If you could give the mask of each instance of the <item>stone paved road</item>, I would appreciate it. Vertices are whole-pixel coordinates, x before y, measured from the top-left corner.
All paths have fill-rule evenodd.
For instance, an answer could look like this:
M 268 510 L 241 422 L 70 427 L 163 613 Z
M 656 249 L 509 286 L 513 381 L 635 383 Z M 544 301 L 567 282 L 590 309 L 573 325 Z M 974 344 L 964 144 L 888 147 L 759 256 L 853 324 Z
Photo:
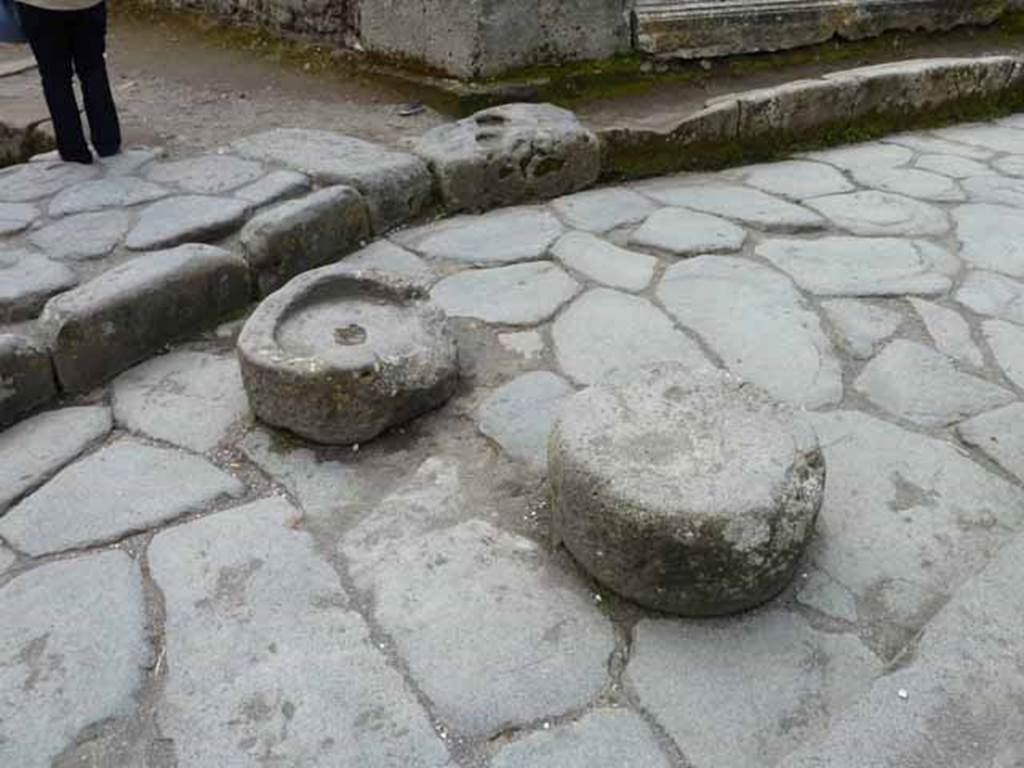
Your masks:
M 352 258 L 415 275 L 456 318 L 466 374 L 459 396 L 441 411 L 359 449 L 321 449 L 256 425 L 249 416 L 231 349 L 237 322 L 137 367 L 107 387 L 0 433 L 0 766 L 298 766 L 684 768 L 1024 766 L 1024 403 L 1024 117 L 991 124 L 959 126 L 709 175 L 659 179 L 397 233 Z M 597 589 L 548 539 L 542 474 L 545 437 L 560 402 L 577 388 L 645 362 L 716 363 L 813 412 L 830 468 L 819 530 L 796 584 L 768 607 L 740 618 L 686 622 L 647 613 Z M 171 182 L 204 194 L 227 173 L 240 185 L 258 172 L 241 160 L 229 168 L 170 164 L 110 194 L 149 195 Z M 51 234 L 74 252 L 103 251 L 102 232 L 126 229 L 111 218 L 90 239 Z M 4 214 L 12 221 L 35 214 L 12 203 Z M 51 203 L 80 209 L 72 193 Z

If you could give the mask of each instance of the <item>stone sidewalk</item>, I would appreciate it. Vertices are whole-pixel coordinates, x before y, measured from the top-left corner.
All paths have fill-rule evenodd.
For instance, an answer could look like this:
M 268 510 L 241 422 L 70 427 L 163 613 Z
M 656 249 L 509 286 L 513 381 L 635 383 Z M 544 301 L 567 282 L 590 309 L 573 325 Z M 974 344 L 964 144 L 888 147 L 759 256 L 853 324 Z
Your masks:
M 414 275 L 456 319 L 465 375 L 459 395 L 444 409 L 368 445 L 343 450 L 315 447 L 251 422 L 233 354 L 237 320 L 154 358 L 105 385 L 0 433 L 0 765 L 135 766 L 351 765 L 480 768 L 854 766 L 1024 765 L 1024 593 L 1018 588 L 1024 561 L 1024 118 L 1016 118 L 908 135 L 715 174 L 667 177 L 399 231 L 348 259 Z M 816 537 L 796 585 L 760 611 L 730 619 L 685 622 L 645 612 L 596 587 L 548 540 L 543 475 L 545 437 L 560 403 L 570 393 L 611 373 L 662 360 L 717 364 L 808 410 L 825 446 L 830 479 Z

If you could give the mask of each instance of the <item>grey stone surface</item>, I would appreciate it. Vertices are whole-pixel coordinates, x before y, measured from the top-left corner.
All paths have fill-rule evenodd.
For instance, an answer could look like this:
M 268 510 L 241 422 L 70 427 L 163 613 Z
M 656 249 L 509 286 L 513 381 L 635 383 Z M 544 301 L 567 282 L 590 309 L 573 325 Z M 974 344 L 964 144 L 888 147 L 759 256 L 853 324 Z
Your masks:
M 465 271 L 444 279 L 435 286 L 431 294 L 433 300 L 451 316 L 478 319 L 488 323 L 511 325 L 534 325 L 548 319 L 564 304 L 573 298 L 580 290 L 580 285 L 553 262 L 537 262 L 482 270 Z
M 952 286 L 950 275 L 955 275 L 959 268 L 957 260 L 943 248 L 927 241 L 879 238 L 828 237 L 816 240 L 766 240 L 757 246 L 756 253 L 790 275 L 802 289 L 821 296 L 897 296 L 907 294 L 936 295 L 946 293 Z
M 123 552 L 107 551 L 72 560 L 49 563 L 19 576 L 0 589 L 0 654 L 0 687 L 5 692 L 0 701 L 0 764 L 22 768 L 41 768 L 49 766 L 93 724 L 134 714 L 150 652 L 146 641 L 142 583 L 138 565 Z
M 170 192 L 166 188 L 131 176 L 117 176 L 88 182 L 69 187 L 56 196 L 51 202 L 48 209 L 51 216 L 60 216 L 133 206 L 158 200 L 167 196 Z
M 491 768 L 670 768 L 671 763 L 660 748 L 649 726 L 632 711 L 616 709 L 600 709 L 585 715 L 576 721 L 528 735 L 502 748 L 490 763 Z
M 15 333 L 0 333 L 0 427 L 10 424 L 23 414 L 56 397 L 57 387 L 49 353 L 41 343 L 29 338 Z
M 370 235 L 370 226 L 366 204 L 361 195 L 351 187 L 337 186 L 320 190 L 302 198 L 286 202 L 257 215 L 246 224 L 239 237 L 242 252 L 254 273 L 260 295 L 266 296 L 296 275 L 335 261 L 359 247 Z
M 1000 153 L 1024 154 L 1024 132 L 1018 129 L 990 124 L 966 124 L 941 129 L 933 132 L 935 136 L 946 141 L 955 142 L 985 149 Z
M 281 170 L 272 172 L 261 178 L 234 191 L 233 196 L 246 201 L 256 208 L 262 207 L 289 198 L 301 195 L 309 191 L 310 187 L 310 180 L 305 174 L 286 170 Z
M 124 149 L 116 155 L 104 158 L 93 158 L 105 169 L 107 177 L 131 175 L 138 172 L 151 162 L 162 157 L 167 153 L 160 147 L 135 147 Z
M 545 209 L 533 207 L 520 207 L 501 210 L 486 216 L 461 216 L 393 235 L 392 239 L 399 244 L 432 259 L 457 261 L 481 266 L 497 265 L 543 258 L 548 248 L 565 230 L 558 219 Z
M 233 143 L 234 149 L 244 156 L 280 164 L 309 175 L 319 184 L 346 185 L 356 188 L 367 200 L 374 231 L 381 232 L 412 219 L 430 203 L 433 192 L 433 180 L 425 163 L 413 155 L 395 151 L 355 138 L 325 131 L 281 128 L 238 140 Z
M 839 412 L 813 417 L 829 466 L 825 500 L 811 552 L 812 561 L 857 596 L 859 619 L 871 626 L 880 650 L 890 656 L 901 650 L 964 579 L 978 571 L 1013 533 L 1024 528 L 1024 493 L 977 464 L 948 442 L 913 433 L 858 412 Z
M 1024 283 L 991 272 L 973 271 L 968 273 L 955 295 L 958 302 L 979 314 L 1007 320 L 1024 325 Z
M 0 576 L 4 575 L 9 568 L 16 562 L 16 558 L 13 552 L 12 552 L 0 544 Z
M 210 242 L 223 238 L 240 228 L 250 207 L 247 202 L 233 199 L 199 195 L 188 195 L 168 198 L 151 204 L 141 212 L 138 222 L 128 235 L 125 245 L 132 250 L 150 250 L 175 246 L 187 242 Z
M 34 556 L 113 541 L 131 533 L 154 527 L 222 498 L 241 495 L 245 489 L 241 482 L 202 459 L 176 450 L 151 446 L 133 438 L 123 438 L 65 468 L 46 484 L 10 510 L 0 521 L 0 534 L 15 547 Z
M 643 365 L 675 360 L 695 369 L 710 364 L 697 344 L 686 335 L 674 327 L 668 317 L 647 300 L 612 290 L 600 288 L 589 291 L 573 303 L 555 322 L 552 333 L 557 359 L 562 369 L 569 377 L 582 384 L 594 384 L 615 373 L 625 374 Z
M 896 333 L 906 319 L 900 313 L 861 301 L 846 299 L 838 299 L 821 303 L 832 326 L 840 334 L 840 341 L 846 352 L 855 359 L 866 360 L 872 357 L 886 340 Z
M 882 672 L 881 663 L 853 636 L 816 630 L 795 614 L 772 609 L 739 619 L 694 622 L 643 620 L 634 631 L 633 652 L 626 674 L 642 705 L 678 743 L 694 768 L 716 768 L 723 766 L 787 765 L 784 756 L 804 741 L 824 734 L 831 720 L 868 690 L 872 680 Z
M 1024 553 L 1024 537 L 1018 535 L 986 569 L 966 583 L 927 627 L 906 664 L 874 682 L 869 693 L 835 720 L 828 735 L 787 758 L 787 768 L 882 768 L 895 765 L 917 768 L 936 764 L 955 765 L 1013 766 L 1024 752 L 1024 716 L 1020 710 L 1018 693 L 1024 685 L 1018 640 L 1024 631 L 1024 602 L 1019 585 L 1019 566 Z
M 810 198 L 854 191 L 855 186 L 838 171 L 826 164 L 806 161 L 795 160 L 756 166 L 747 170 L 745 177 L 746 183 L 763 191 L 799 201 Z
M 719 217 L 680 208 L 666 208 L 653 213 L 630 237 L 630 244 L 657 249 L 681 256 L 690 256 L 705 253 L 726 253 L 740 250 L 747 238 L 747 231 Z
M 946 176 L 915 168 L 875 168 L 869 167 L 861 169 L 853 169 L 851 175 L 860 185 L 884 192 L 894 193 L 921 200 L 940 202 L 958 202 L 966 200 L 967 196 L 956 181 Z
M 101 173 L 97 165 L 82 165 L 73 163 L 53 162 L 26 163 L 4 176 L 3 187 L 0 191 L 0 202 L 26 202 L 36 200 L 59 192 L 69 186 L 92 179 Z
M 397 506 L 386 503 L 344 539 L 342 547 L 357 587 L 372 597 L 375 620 L 390 634 L 398 651 L 443 720 L 469 736 L 485 736 L 585 705 L 605 689 L 607 662 L 615 646 L 611 625 L 545 554 L 543 548 L 528 539 L 499 530 L 486 522 L 473 520 L 448 528 L 437 529 L 436 510 L 422 509 L 400 498 Z M 425 518 L 434 516 L 434 530 L 424 532 Z M 395 513 L 402 514 L 402 531 L 395 531 Z
M 16 234 L 26 229 L 34 223 L 40 215 L 39 209 L 34 205 L 26 203 L 0 203 L 0 237 Z
M 713 183 L 702 185 L 685 184 L 672 187 L 656 182 L 654 186 L 645 187 L 645 192 L 659 202 L 668 205 L 687 208 L 736 220 L 767 231 L 786 232 L 797 232 L 824 228 L 825 222 L 819 215 L 803 207 L 762 192 L 740 186 Z
M 828 218 L 838 227 L 856 235 L 875 236 L 935 236 L 945 234 L 950 228 L 949 220 L 942 210 L 926 203 L 902 196 L 878 191 L 868 191 L 839 195 L 834 195 L 810 200 L 807 204 Z
M 921 169 L 948 176 L 954 179 L 963 179 L 968 177 L 982 175 L 990 172 L 989 168 L 981 162 L 952 154 L 926 154 L 919 157 L 916 162 L 916 167 Z
M 921 319 L 940 352 L 959 361 L 975 367 L 981 367 L 984 363 L 984 356 L 972 339 L 970 327 L 965 319 L 954 310 L 929 302 L 918 299 L 910 299 L 911 304 Z
M 169 341 L 203 330 L 227 314 L 241 310 L 249 301 L 249 275 L 244 259 L 224 250 L 204 245 L 185 245 L 171 250 L 154 253 L 127 262 L 49 302 L 40 321 L 51 347 L 58 377 L 65 391 L 78 392 L 85 391 L 158 350 Z
M 921 426 L 932 427 L 946 426 L 989 409 L 1005 405 L 1015 399 L 1013 393 L 979 378 L 959 372 L 952 360 L 926 346 L 905 340 L 892 341 L 874 360 L 867 365 L 855 383 L 855 388 L 876 405 L 893 414 Z
M 0 251 L 0 323 L 20 321 L 36 317 L 50 297 L 75 286 L 78 282 L 76 275 L 66 266 L 52 262 L 39 253 L 23 250 Z
M 1004 175 L 1016 177 L 1024 177 L 1024 155 L 1010 155 L 998 159 L 992 162 L 992 166 L 1000 173 Z M 976 176 L 985 175 L 991 172 L 988 168 L 979 164 L 980 170 L 969 175 Z
M 891 143 L 875 142 L 840 147 L 804 154 L 805 158 L 830 164 L 848 172 L 866 168 L 879 169 L 891 169 L 908 165 L 914 156 L 914 150 L 919 148 L 916 144 L 922 140 L 920 136 L 913 135 L 915 146 L 911 148 Z
M 482 404 L 478 413 L 478 425 L 481 432 L 498 443 L 507 454 L 513 458 L 527 463 L 535 469 L 542 469 L 546 466 L 548 438 L 560 408 L 574 390 L 563 378 L 547 371 L 534 371 L 522 375 L 495 390 Z
M 909 133 L 889 136 L 883 140 L 885 144 L 895 144 L 920 153 L 939 154 L 955 156 L 980 161 L 984 161 L 992 157 L 996 153 L 989 149 L 956 141 L 952 141 L 932 135 L 921 133 Z M 904 162 L 910 161 L 908 157 Z
M 164 185 L 171 185 L 190 193 L 215 195 L 230 191 L 255 181 L 266 172 L 260 163 L 227 155 L 206 155 L 183 160 L 157 163 L 149 166 L 145 174 L 149 180 Z
M 598 582 L 646 607 L 687 616 L 724 615 L 748 610 L 774 597 L 791 581 L 812 531 L 824 494 L 825 467 L 813 429 L 793 407 L 777 404 L 763 391 L 716 369 L 692 370 L 673 362 L 631 371 L 628 380 L 593 386 L 566 402 L 551 434 L 548 459 L 552 534 Z
M 1000 466 L 1019 479 L 1024 480 L 1024 404 L 1015 403 L 1008 406 L 982 414 L 958 425 L 956 431 L 961 440 L 968 445 L 977 447 Z
M 454 393 L 459 373 L 456 340 L 443 311 L 427 300 L 423 289 L 393 274 L 352 272 L 343 264 L 305 273 L 262 302 L 243 327 L 237 343 L 244 384 L 253 412 L 263 421 L 318 442 L 330 444 L 359 444 L 442 405 Z
M 67 217 L 32 232 L 28 237 L 31 243 L 45 252 L 50 259 L 65 261 L 79 261 L 101 258 L 111 253 L 132 226 L 134 218 L 128 211 L 117 210 L 80 214 Z
M 996 360 L 1011 382 L 1024 390 L 1024 328 L 1011 323 L 997 320 L 985 321 L 982 327 L 985 338 Z
M 27 492 L 39 486 L 83 452 L 106 437 L 112 427 L 110 411 L 106 407 L 88 406 L 66 408 L 45 413 L 26 420 L 0 433 L 0 515 Z
M 1019 210 L 999 205 L 968 205 L 955 208 L 952 214 L 957 226 L 957 235 L 961 245 L 960 252 L 962 258 L 972 267 L 994 271 L 1018 277 L 1024 277 L 1024 228 Z
M 620 248 L 590 233 L 573 231 L 561 237 L 552 248 L 552 255 L 568 267 L 595 281 L 610 287 L 633 291 L 640 291 L 647 287 L 653 278 L 658 261 L 654 257 Z
M 355 270 L 372 270 L 400 275 L 426 288 L 431 287 L 437 279 L 437 273 L 419 256 L 386 240 L 378 240 L 370 245 L 346 257 L 343 263 Z
M 225 438 L 230 428 L 248 414 L 248 406 L 240 375 L 238 363 L 234 356 L 219 356 L 203 352 L 177 351 L 153 359 L 119 376 L 114 382 L 112 402 L 115 419 L 123 428 L 202 453 L 212 450 Z
M 655 210 L 656 206 L 643 196 L 627 188 L 617 187 L 610 187 L 584 191 L 558 198 L 551 203 L 551 207 L 568 226 L 577 229 L 600 234 L 622 226 L 641 222 Z
M 962 183 L 971 201 L 979 203 L 1001 204 L 1018 208 L 1024 207 L 1024 179 L 1006 177 L 994 174 L 965 179 Z
M 449 764 L 447 752 L 409 688 L 373 644 L 369 629 L 339 585 L 337 574 L 318 553 L 311 535 L 296 528 L 301 514 L 282 499 L 267 499 L 158 534 L 149 548 L 150 568 L 165 602 L 168 673 L 157 709 L 161 733 L 172 741 L 179 764 L 243 765 L 274 760 L 306 765 L 347 764 L 385 768 L 441 768 Z
M 548 104 L 516 103 L 488 108 L 456 122 L 439 125 L 412 141 L 413 150 L 428 162 L 438 183 L 442 199 L 448 211 L 481 210 L 559 196 L 588 187 L 597 180 L 600 169 L 600 148 L 596 135 L 581 124 L 573 112 Z
M 498 334 L 498 342 L 506 349 L 526 359 L 535 359 L 541 356 L 547 347 L 544 338 L 539 331 L 520 331 Z
M 822 570 L 817 568 L 812 568 L 801 576 L 800 586 L 796 596 L 798 603 L 833 619 L 853 624 L 857 621 L 857 608 L 856 597 L 853 593 Z
M 813 408 L 836 403 L 842 398 L 843 390 L 840 367 L 816 314 L 809 309 L 793 284 L 783 274 L 742 259 L 708 256 L 677 264 L 668 270 L 657 291 L 659 300 L 678 321 L 698 334 L 735 374 L 761 387 L 780 400 Z

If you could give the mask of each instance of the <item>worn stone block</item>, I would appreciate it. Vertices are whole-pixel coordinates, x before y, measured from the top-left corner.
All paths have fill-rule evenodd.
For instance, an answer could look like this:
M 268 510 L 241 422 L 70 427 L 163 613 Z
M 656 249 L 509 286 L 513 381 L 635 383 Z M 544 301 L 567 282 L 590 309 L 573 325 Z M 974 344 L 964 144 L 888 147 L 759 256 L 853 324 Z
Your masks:
M 0 334 L 0 428 L 9 425 L 22 415 L 55 397 L 58 392 L 49 353 L 40 345 L 22 335 Z

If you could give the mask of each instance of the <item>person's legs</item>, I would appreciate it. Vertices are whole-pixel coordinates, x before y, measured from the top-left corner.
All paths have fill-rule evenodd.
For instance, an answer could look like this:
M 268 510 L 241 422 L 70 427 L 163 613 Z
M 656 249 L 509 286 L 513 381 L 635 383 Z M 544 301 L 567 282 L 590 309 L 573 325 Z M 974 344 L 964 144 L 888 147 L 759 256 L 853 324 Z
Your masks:
M 39 68 L 45 97 L 53 123 L 59 154 L 66 161 L 92 163 L 92 157 L 85 140 L 72 82 L 72 57 L 70 28 L 63 12 L 50 11 L 18 3 L 19 17 Z
M 105 1 L 90 8 L 74 12 L 75 20 L 72 29 L 72 50 L 74 67 L 82 86 L 83 98 L 90 129 L 90 138 L 98 154 L 104 157 L 115 154 L 121 150 L 121 135 L 118 117 L 111 91 L 104 57 L 107 14 Z

